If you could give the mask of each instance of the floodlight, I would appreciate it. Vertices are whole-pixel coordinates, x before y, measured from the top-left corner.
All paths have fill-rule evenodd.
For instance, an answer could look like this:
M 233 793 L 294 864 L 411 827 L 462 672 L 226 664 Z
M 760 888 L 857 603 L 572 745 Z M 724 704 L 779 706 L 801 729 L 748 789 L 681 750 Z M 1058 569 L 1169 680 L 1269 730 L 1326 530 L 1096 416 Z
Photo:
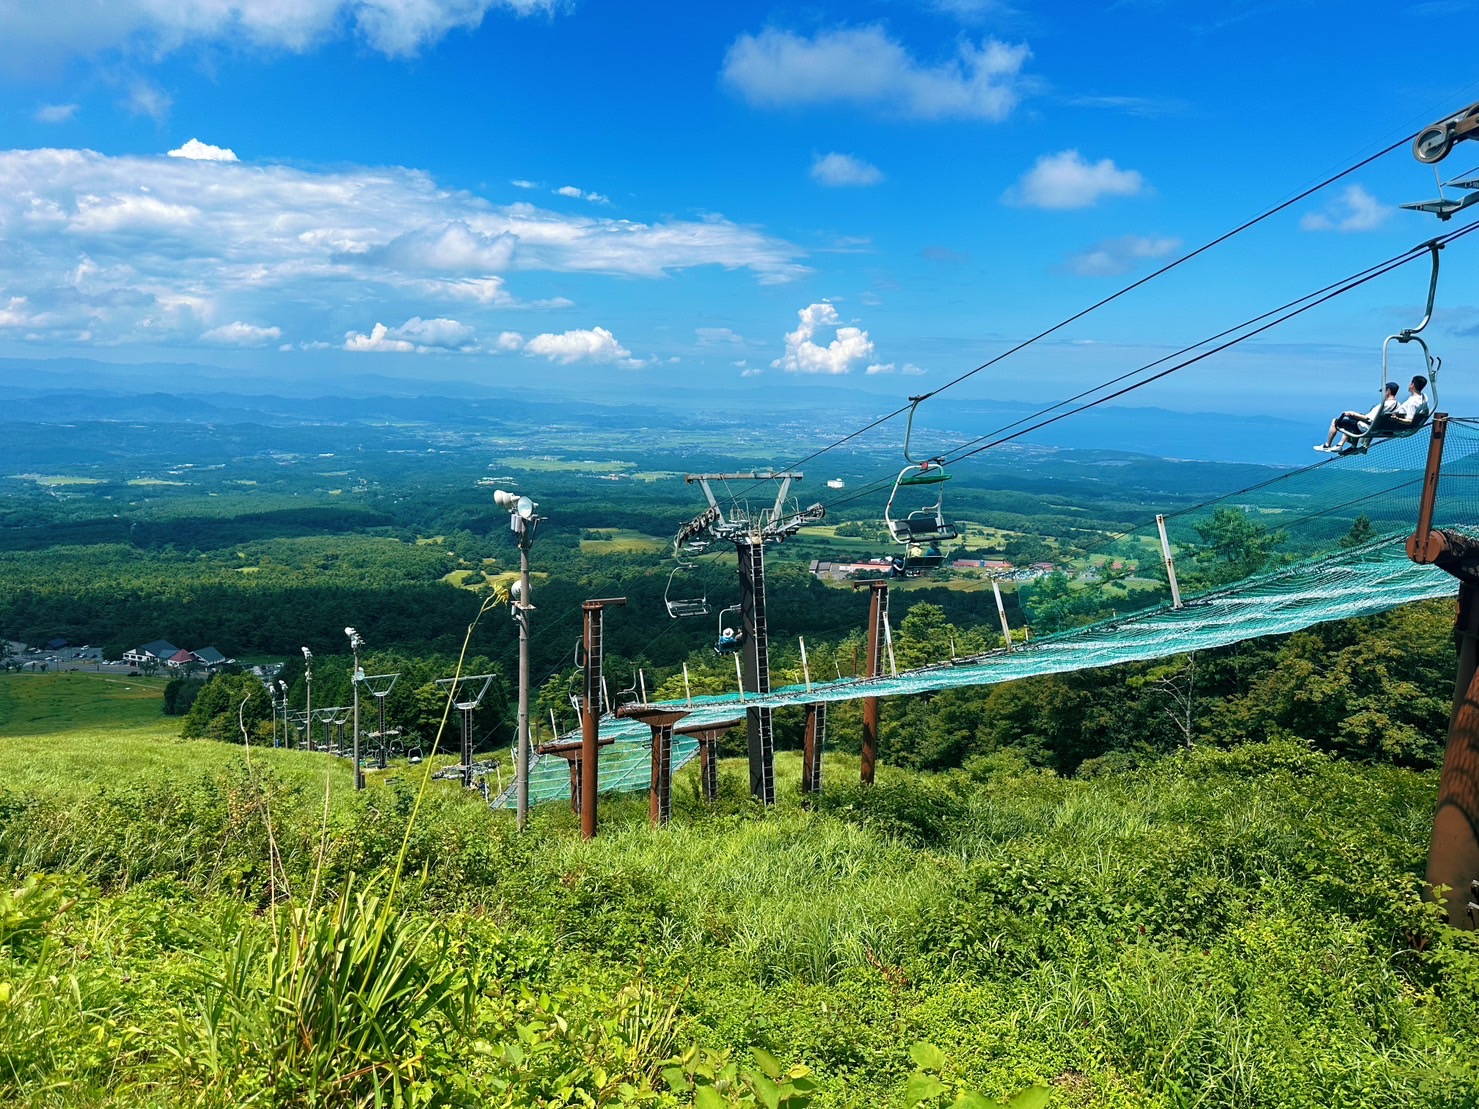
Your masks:
M 311 651 L 304 645 L 301 650 L 305 660 L 311 660 L 313 656 Z
M 502 490 L 495 490 L 493 495 L 495 503 L 500 507 L 521 518 L 527 520 L 533 516 L 537 503 L 532 501 L 529 497 Z
M 346 635 L 349 639 L 352 648 L 356 650 L 365 645 L 365 641 L 355 628 L 347 626 L 344 630 Z

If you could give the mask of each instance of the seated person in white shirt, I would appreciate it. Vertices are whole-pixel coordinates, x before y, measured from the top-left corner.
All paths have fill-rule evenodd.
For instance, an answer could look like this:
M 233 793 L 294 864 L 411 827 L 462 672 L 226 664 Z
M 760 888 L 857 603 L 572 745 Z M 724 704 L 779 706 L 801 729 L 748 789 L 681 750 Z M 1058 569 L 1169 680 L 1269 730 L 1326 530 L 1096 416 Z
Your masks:
M 1402 431 L 1414 428 L 1425 422 L 1431 411 L 1431 402 L 1424 392 L 1428 381 L 1424 376 L 1418 375 L 1413 377 L 1409 386 L 1409 397 L 1394 410 L 1378 421 L 1375 429 L 1377 433 Z
M 1381 399 L 1373 409 L 1365 413 L 1347 410 L 1331 421 L 1326 443 L 1314 445 L 1316 450 L 1329 452 L 1335 450 L 1333 444 L 1337 434 L 1346 433 L 1345 445 L 1349 445 L 1352 436 L 1362 436 L 1379 417 L 1392 415 L 1398 408 L 1397 394 L 1400 388 L 1396 382 L 1388 382 L 1383 389 Z

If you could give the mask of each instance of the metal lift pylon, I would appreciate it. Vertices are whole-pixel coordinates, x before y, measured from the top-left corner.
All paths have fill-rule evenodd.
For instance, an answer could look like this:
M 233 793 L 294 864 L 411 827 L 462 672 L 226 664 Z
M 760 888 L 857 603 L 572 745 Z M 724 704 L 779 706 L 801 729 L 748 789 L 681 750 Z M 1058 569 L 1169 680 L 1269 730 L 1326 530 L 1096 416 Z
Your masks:
M 744 692 L 766 694 L 770 692 L 764 549 L 767 543 L 780 541 L 803 526 L 823 520 L 825 512 L 821 504 L 788 509 L 787 500 L 791 483 L 804 477 L 800 472 L 753 472 L 747 473 L 686 475 L 685 482 L 699 485 L 708 504 L 704 512 L 679 530 L 678 544 L 710 539 L 726 541 L 735 545 L 739 563 L 740 613 L 744 636 L 742 651 L 742 679 Z M 746 709 L 751 795 L 768 807 L 775 803 L 772 708 Z M 727 513 L 721 509 L 711 487 L 711 482 L 772 481 L 780 483 L 772 506 L 753 515 L 744 507 L 734 507 Z

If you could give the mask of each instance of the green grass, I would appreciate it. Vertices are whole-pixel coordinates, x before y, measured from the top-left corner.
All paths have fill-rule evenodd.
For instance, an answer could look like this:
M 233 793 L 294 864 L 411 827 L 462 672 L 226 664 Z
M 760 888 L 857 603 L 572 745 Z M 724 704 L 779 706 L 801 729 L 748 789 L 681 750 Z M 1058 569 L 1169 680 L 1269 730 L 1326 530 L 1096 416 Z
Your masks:
M 745 1061 L 755 1047 L 815 1074 L 815 1109 L 903 1105 L 917 1040 L 945 1049 L 944 1079 L 994 1097 L 1040 1082 L 1053 1090 L 1049 1109 L 1470 1106 L 1479 1065 L 1479 942 L 1441 927 L 1418 897 L 1436 776 L 1336 761 L 1289 742 L 1181 753 L 1130 773 L 1066 780 L 1007 759 L 932 777 L 883 766 L 874 787 L 861 788 L 846 735 L 833 735 L 822 797 L 802 806 L 794 751 L 777 756 L 778 808 L 764 814 L 749 801 L 744 762 L 724 760 L 718 805 L 701 800 L 694 766 L 677 775 L 672 825 L 650 828 L 645 795 L 602 798 L 600 836 L 584 843 L 565 804 L 536 808 L 527 834 L 451 783 L 431 783 L 408 843 L 405 895 L 392 904 L 381 868 L 398 854 L 421 779 L 411 768 L 356 795 L 343 762 L 301 752 L 254 749 L 248 774 L 240 746 L 172 739 L 173 721 L 109 723 L 63 674 L 0 685 L 29 702 L 91 714 L 74 729 L 0 741 L 0 866 L 20 893 L 0 892 L 0 979 L 11 990 L 0 1014 L 0 1102 L 29 1105 L 305 1105 L 370 1097 L 376 1080 L 418 1083 L 429 1102 L 451 1105 L 690 1104 L 660 1088 L 660 1060 L 693 1044 Z M 61 876 L 20 887 L 36 870 Z M 283 1012 L 304 1034 L 282 1035 Z
M 580 542 L 581 552 L 585 554 L 645 553 L 668 549 L 669 540 L 664 539 L 629 529 L 600 529 L 599 533 L 603 538 L 597 539 L 583 538 Z
M 79 671 L 55 673 L 0 673 L 0 737 L 44 735 L 69 732 L 79 728 L 114 727 L 129 729 L 160 724 L 164 689 L 168 679 Z

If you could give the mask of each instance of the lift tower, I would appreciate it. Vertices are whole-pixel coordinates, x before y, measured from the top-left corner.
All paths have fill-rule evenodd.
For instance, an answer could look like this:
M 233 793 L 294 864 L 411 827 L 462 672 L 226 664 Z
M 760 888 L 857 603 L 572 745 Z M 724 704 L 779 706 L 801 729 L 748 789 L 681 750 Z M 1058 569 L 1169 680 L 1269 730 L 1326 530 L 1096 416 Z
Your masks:
M 685 482 L 699 485 L 707 502 L 706 510 L 681 528 L 675 540 L 675 550 L 699 554 L 716 540 L 734 544 L 738 558 L 744 691 L 763 695 L 770 692 L 764 561 L 765 544 L 781 541 L 805 525 L 821 521 L 826 513 L 820 502 L 803 509 L 787 501 L 791 483 L 804 477 L 800 472 L 754 472 L 744 473 L 686 475 Z M 775 802 L 772 717 L 771 708 L 751 708 L 746 710 L 751 793 L 767 807 Z M 778 482 L 774 504 L 752 513 L 744 501 L 734 500 L 727 511 L 721 508 L 710 483 Z

